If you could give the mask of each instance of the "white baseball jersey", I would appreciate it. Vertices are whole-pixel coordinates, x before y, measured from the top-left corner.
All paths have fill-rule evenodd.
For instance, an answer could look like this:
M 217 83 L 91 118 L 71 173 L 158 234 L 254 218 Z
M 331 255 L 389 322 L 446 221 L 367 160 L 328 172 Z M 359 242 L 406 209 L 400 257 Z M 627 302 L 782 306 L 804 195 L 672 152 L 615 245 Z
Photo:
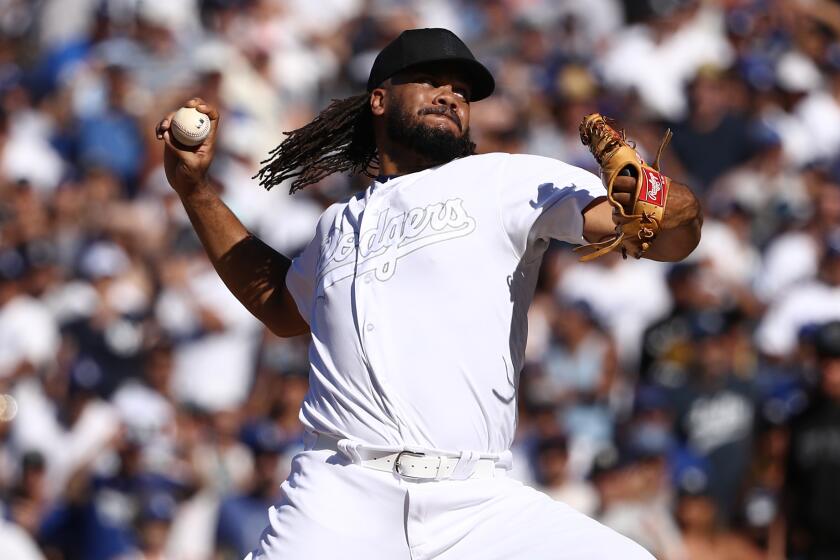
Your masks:
M 541 259 L 550 238 L 582 244 L 583 209 L 595 198 L 607 194 L 597 176 L 559 161 L 537 156 L 494 153 L 455 160 L 444 165 L 372 184 L 353 198 L 330 206 L 320 218 L 314 238 L 293 262 L 285 281 L 312 334 L 310 386 L 301 410 L 301 420 L 310 429 L 374 445 L 412 446 L 451 451 L 466 450 L 498 454 L 510 447 L 516 423 L 516 387 L 526 342 L 526 314 L 533 295 Z

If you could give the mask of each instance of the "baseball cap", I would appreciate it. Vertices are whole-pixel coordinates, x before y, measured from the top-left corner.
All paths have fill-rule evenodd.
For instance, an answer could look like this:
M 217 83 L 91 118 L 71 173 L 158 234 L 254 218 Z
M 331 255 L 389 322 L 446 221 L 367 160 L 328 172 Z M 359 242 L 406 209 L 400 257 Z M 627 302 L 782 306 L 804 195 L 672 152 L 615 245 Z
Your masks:
M 123 249 L 114 243 L 110 242 L 98 242 L 86 250 L 82 256 L 79 265 L 80 270 L 82 274 L 91 279 L 98 279 L 114 277 L 118 276 L 126 271 L 130 265 L 130 261 Z
M 593 481 L 604 475 L 612 474 L 637 465 L 642 459 L 635 449 L 627 445 L 622 445 L 614 442 L 597 451 L 593 459 L 589 475 Z
M 264 420 L 256 423 L 245 426 L 242 431 L 241 435 L 241 439 L 251 450 L 255 454 L 268 454 L 272 455 L 282 453 L 285 446 L 279 429 L 276 425 Z
M 671 266 L 666 273 L 666 280 L 669 284 L 673 284 L 683 282 L 689 280 L 698 273 L 699 267 L 698 263 L 688 262 L 680 262 Z
M 689 320 L 689 325 L 690 331 L 694 340 L 715 338 L 725 334 L 730 324 L 730 320 L 726 313 L 718 309 L 709 309 L 692 314 Z
M 489 70 L 477 60 L 467 46 L 450 30 L 439 28 L 423 28 L 404 31 L 378 54 L 371 69 L 366 90 L 371 91 L 380 84 L 400 71 L 425 63 L 438 62 L 456 63 L 471 87 L 471 101 L 478 101 L 491 95 L 495 87 L 495 82 Z
M 662 386 L 645 384 L 638 387 L 634 398 L 633 406 L 635 414 L 658 411 L 667 411 L 671 409 L 672 404 L 666 391 Z
M 672 481 L 681 495 L 693 495 L 698 496 L 707 495 L 709 491 L 710 466 L 707 459 L 682 446 L 672 454 L 670 467 L 671 471 Z
M 840 357 L 840 321 L 835 320 L 821 325 L 816 334 L 815 339 L 815 346 L 819 357 L 826 358 L 836 358 Z
M 156 521 L 171 522 L 174 518 L 176 513 L 177 505 L 175 498 L 168 492 L 157 490 L 141 499 L 138 514 L 139 521 Z
M 17 250 L 8 249 L 0 251 L 0 284 L 21 279 L 27 273 L 27 264 L 23 255 Z
M 99 363 L 90 356 L 79 356 L 71 366 L 69 372 L 69 381 L 68 390 L 70 394 L 89 393 L 94 393 L 99 389 L 104 379 L 104 373 Z
M 778 85 L 783 89 L 789 92 L 809 92 L 819 87 L 822 82 L 822 75 L 816 65 L 806 56 L 796 52 L 788 52 L 778 60 L 776 68 L 776 80 Z
M 825 257 L 832 258 L 840 257 L 840 230 L 835 230 L 825 236 L 824 240 L 825 246 Z

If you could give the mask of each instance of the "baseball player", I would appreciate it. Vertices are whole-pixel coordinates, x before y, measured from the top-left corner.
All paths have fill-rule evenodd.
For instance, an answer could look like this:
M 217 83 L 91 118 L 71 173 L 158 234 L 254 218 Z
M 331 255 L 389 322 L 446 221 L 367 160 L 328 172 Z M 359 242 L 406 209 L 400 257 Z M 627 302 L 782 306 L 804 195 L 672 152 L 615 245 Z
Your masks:
M 179 195 L 216 271 L 239 300 L 279 337 L 311 333 L 310 386 L 299 415 L 307 431 L 306 449 L 295 457 L 279 503 L 268 511 L 268 523 L 253 559 L 436 560 L 651 558 L 640 546 L 556 501 L 506 476 L 516 420 L 516 390 L 526 342 L 526 317 L 542 256 L 552 238 L 578 244 L 594 243 L 597 252 L 618 248 L 637 256 L 669 261 L 683 259 L 699 241 L 700 209 L 690 190 L 660 175 L 654 193 L 663 192 L 663 178 L 670 184 L 667 215 L 656 220 L 657 238 L 622 233 L 635 202 L 639 173 L 608 176 L 602 148 L 618 144 L 592 127 L 593 153 L 600 157 L 610 196 L 598 176 L 550 158 L 500 153 L 477 155 L 469 134 L 470 105 L 493 93 L 493 76 L 452 32 L 441 29 L 407 30 L 382 50 L 372 66 L 366 94 L 334 102 L 309 124 L 289 134 L 257 175 L 266 189 L 292 178 L 292 192 L 335 172 L 368 172 L 373 177 L 366 189 L 324 211 L 310 244 L 291 262 L 250 234 L 207 184 L 206 173 L 213 154 L 219 121 L 218 110 L 198 98 L 186 103 L 208 115 L 214 124 L 209 138 L 195 150 L 176 145 L 168 132 L 171 114 L 158 123 L 157 136 L 164 141 L 167 179 Z M 635 223 L 640 233 L 655 221 L 645 213 Z

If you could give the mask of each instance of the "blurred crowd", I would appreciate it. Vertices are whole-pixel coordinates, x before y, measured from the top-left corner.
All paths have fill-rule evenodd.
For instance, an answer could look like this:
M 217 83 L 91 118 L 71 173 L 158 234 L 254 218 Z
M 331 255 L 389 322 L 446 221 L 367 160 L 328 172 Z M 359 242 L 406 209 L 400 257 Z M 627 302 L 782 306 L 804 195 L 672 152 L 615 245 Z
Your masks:
M 516 476 L 640 542 L 659 559 L 838 559 L 840 550 L 840 3 L 830 0 L 41 0 L 0 0 L 0 558 L 19 560 L 216 560 L 241 557 L 256 544 L 293 455 L 303 447 L 298 408 L 307 388 L 307 338 L 277 339 L 231 297 L 206 259 L 178 199 L 166 183 L 154 123 L 195 94 L 222 108 L 219 148 L 211 176 L 226 202 L 251 230 L 289 257 L 308 241 L 322 208 L 363 186 L 366 178 L 334 176 L 295 195 L 260 189 L 251 177 L 283 133 L 310 121 L 329 100 L 362 92 L 375 53 L 404 28 L 445 26 L 460 35 L 496 76 L 498 93 L 472 107 L 472 132 L 480 150 L 537 153 L 593 170 L 594 162 L 577 137 L 580 117 L 595 110 L 613 117 L 651 160 L 667 127 L 675 136 L 661 163 L 666 174 L 692 186 L 704 204 L 703 242 L 687 261 L 674 265 L 609 256 L 583 265 L 559 243 L 547 253 L 529 319 L 527 362 L 520 379 L 519 431 L 514 447 Z

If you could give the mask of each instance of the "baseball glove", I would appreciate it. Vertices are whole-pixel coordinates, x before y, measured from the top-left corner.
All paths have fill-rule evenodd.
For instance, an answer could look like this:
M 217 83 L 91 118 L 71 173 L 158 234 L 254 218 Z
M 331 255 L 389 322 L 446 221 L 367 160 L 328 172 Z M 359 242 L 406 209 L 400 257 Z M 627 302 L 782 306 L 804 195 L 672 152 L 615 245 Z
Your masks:
M 602 115 L 594 113 L 584 117 L 579 129 L 582 143 L 589 147 L 601 170 L 601 179 L 607 190 L 607 198 L 614 209 L 613 218 L 616 225 L 615 234 L 605 240 L 576 248 L 575 251 L 590 250 L 579 259 L 587 262 L 619 248 L 626 259 L 628 253 L 639 259 L 650 248 L 658 233 L 664 216 L 670 179 L 659 172 L 659 160 L 664 149 L 672 136 L 670 130 L 666 131 L 653 165 L 646 164 L 626 138 L 624 132 L 619 133 L 608 124 Z M 631 194 L 630 207 L 626 208 L 614 198 L 613 188 L 616 180 L 620 175 L 628 175 L 636 179 L 635 192 Z

